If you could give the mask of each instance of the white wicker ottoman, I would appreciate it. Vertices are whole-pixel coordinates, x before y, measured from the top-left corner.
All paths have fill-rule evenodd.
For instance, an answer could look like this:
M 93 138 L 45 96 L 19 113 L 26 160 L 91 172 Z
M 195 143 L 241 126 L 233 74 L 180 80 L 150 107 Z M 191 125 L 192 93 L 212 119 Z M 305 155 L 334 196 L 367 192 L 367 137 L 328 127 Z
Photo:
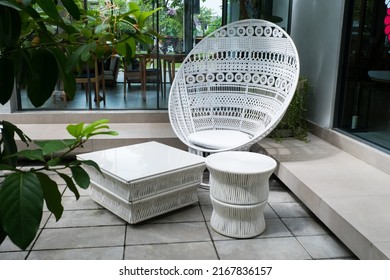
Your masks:
M 88 166 L 83 165 L 91 179 L 91 198 L 129 223 L 133 224 L 194 203 L 198 201 L 197 188 L 201 183 L 205 166 L 204 158 L 157 142 L 145 143 L 110 149 L 78 155 L 79 160 L 93 160 L 98 164 L 103 174 Z
M 215 231 L 227 236 L 237 238 L 250 238 L 261 234 L 265 229 L 265 221 L 263 212 L 268 199 L 269 189 L 269 179 L 276 167 L 276 161 L 269 156 L 248 152 L 233 151 L 213 154 L 206 158 L 206 165 L 210 173 L 210 193 L 213 209 L 210 224 Z

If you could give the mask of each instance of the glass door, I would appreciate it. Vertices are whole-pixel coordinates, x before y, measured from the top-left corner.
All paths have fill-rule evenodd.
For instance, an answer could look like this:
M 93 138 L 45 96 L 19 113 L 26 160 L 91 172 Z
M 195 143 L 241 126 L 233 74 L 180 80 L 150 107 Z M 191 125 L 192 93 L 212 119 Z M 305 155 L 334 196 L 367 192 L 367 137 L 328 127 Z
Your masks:
M 273 22 L 281 27 L 289 33 L 290 31 L 290 17 L 292 1 L 288 0 L 225 0 L 226 9 L 224 19 L 224 24 L 232 22 L 243 19 L 253 18 L 258 19 L 262 19 Z
M 342 75 L 341 79 L 340 110 L 337 126 L 341 129 L 361 139 L 386 149 L 390 149 L 390 27 L 390 4 L 385 0 L 357 0 L 349 1 L 346 34 L 346 43 Z
M 129 2 L 134 2 L 140 7 L 141 11 L 148 11 L 158 8 L 162 9 L 147 20 L 148 24 L 162 36 L 152 45 L 139 45 L 135 59 L 131 65 L 124 65 L 122 59 L 118 60 L 107 59 L 102 66 L 106 77 L 111 72 L 115 73 L 113 82 L 105 83 L 105 103 L 94 102 L 94 91 L 86 90 L 85 84 L 78 84 L 74 100 L 68 100 L 65 93 L 60 89 L 53 92 L 53 96 L 41 108 L 35 108 L 29 100 L 25 88 L 18 93 L 18 110 L 25 110 L 158 110 L 167 108 L 170 86 L 176 72 L 185 56 L 195 44 L 212 31 L 221 26 L 223 0 L 107 0 L 75 0 L 78 5 L 88 10 L 99 11 L 100 14 L 109 13 L 123 13 L 129 11 Z M 134 78 L 127 80 L 124 75 L 125 71 L 124 67 L 132 72 L 145 71 L 145 83 L 141 83 L 138 75 L 134 74 Z

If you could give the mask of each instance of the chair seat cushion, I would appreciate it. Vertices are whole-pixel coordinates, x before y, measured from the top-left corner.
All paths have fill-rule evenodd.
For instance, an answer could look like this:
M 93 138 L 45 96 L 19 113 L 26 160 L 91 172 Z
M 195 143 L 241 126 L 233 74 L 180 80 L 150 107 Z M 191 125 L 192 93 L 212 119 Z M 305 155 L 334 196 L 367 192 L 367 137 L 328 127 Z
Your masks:
M 188 137 L 189 142 L 194 145 L 210 149 L 216 150 L 223 149 L 227 149 L 239 146 L 244 144 L 250 141 L 251 137 L 247 134 L 239 131 L 229 130 L 205 130 L 190 134 Z

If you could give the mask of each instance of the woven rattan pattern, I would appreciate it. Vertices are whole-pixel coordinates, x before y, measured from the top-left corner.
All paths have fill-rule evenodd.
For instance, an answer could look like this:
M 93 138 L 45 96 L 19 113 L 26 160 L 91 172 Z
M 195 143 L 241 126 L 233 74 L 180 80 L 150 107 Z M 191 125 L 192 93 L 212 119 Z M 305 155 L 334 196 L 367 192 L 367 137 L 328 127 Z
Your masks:
M 218 29 L 198 43 L 187 56 L 179 69 L 172 86 L 169 99 L 169 113 L 171 125 L 180 140 L 188 146 L 190 150 L 198 154 L 218 152 L 218 151 L 192 145 L 188 140 L 188 136 L 192 133 L 205 130 L 237 130 L 250 135 L 250 140 L 242 145 L 223 150 L 247 150 L 253 144 L 268 135 L 276 126 L 283 116 L 294 94 L 299 75 L 299 57 L 294 43 L 287 33 L 278 26 L 267 21 L 251 19 L 234 22 Z

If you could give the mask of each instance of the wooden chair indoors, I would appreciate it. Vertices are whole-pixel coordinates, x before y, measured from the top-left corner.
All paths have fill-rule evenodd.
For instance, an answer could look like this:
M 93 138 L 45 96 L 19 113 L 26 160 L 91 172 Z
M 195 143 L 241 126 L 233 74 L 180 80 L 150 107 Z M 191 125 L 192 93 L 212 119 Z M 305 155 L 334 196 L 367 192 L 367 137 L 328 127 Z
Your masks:
M 141 92 L 143 101 L 146 101 L 146 84 L 151 83 L 160 84 L 162 91 L 162 79 L 161 70 L 158 68 L 153 68 L 155 67 L 149 68 L 147 66 L 147 55 L 143 56 L 140 56 L 131 60 L 129 64 L 124 58 L 124 97 L 126 100 L 127 89 L 127 85 L 130 89 L 131 83 L 139 83 L 141 86 Z
M 105 84 L 106 86 L 110 86 L 112 88 L 116 87 L 117 81 L 120 65 L 120 59 L 119 55 L 115 54 L 116 55 L 112 55 L 104 61 L 104 76 Z
M 76 82 L 77 84 L 81 84 L 85 86 L 86 94 L 86 99 L 88 103 L 89 97 L 89 90 L 88 85 L 89 81 L 87 80 L 90 80 L 91 85 L 94 85 L 95 96 L 94 100 L 99 107 L 100 101 L 103 101 L 104 106 L 106 105 L 105 86 L 104 70 L 103 62 L 99 60 L 95 59 L 94 68 L 95 69 L 90 69 L 90 77 L 88 77 L 87 73 L 84 72 L 76 76 Z M 100 91 L 100 85 L 102 85 L 102 95 L 101 97 L 99 93 Z

